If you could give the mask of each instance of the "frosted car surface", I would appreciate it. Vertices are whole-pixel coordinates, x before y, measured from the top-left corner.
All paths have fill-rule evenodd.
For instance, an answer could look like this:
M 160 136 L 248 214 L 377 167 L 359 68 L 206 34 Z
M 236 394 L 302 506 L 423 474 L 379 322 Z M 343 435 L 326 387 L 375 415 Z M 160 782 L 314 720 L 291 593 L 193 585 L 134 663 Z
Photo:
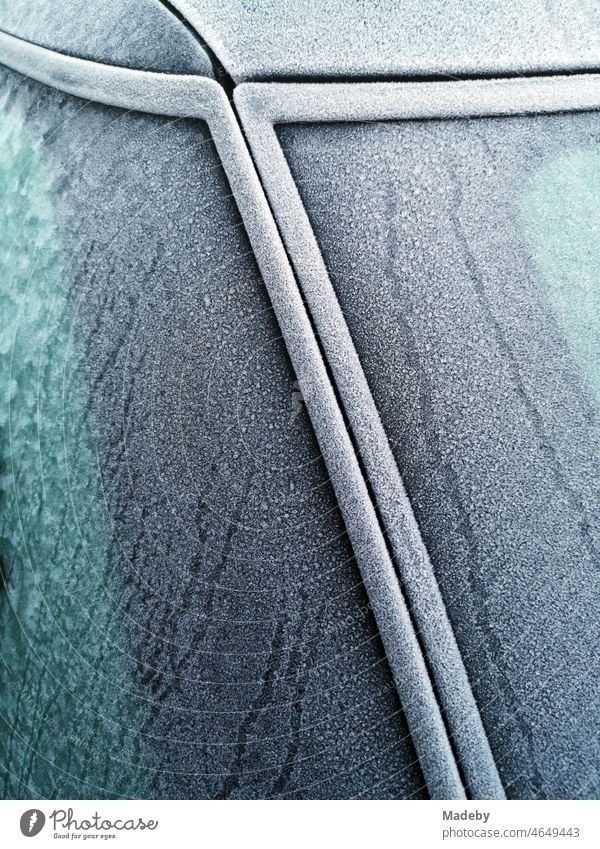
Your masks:
M 598 297 L 600 29 L 594 4 L 456 3 L 380 3 L 372 11 L 353 3 L 239 4 L 194 0 L 112 0 L 96 9 L 79 2 L 0 2 L 0 249 L 4 271 L 0 291 L 0 527 L 1 759 L 4 798 L 589 798 L 597 796 L 598 504 L 599 304 Z

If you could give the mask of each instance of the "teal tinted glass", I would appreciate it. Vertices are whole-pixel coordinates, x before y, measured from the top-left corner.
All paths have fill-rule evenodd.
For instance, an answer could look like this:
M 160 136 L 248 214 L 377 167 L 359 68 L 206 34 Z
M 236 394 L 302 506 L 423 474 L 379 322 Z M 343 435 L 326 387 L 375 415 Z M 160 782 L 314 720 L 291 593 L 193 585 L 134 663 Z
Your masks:
M 596 146 L 585 146 L 549 159 L 533 172 L 521 199 L 523 229 L 541 278 L 544 282 L 553 313 L 565 336 L 567 343 L 577 360 L 583 380 L 593 396 L 596 404 L 600 404 L 600 152 Z
M 76 320 L 78 305 L 63 222 L 57 212 L 63 174 L 46 154 L 39 135 L 29 127 L 21 102 L 10 95 L 0 114 L 0 259 L 3 269 L 0 290 L 0 381 L 3 395 L 0 410 L 0 456 L 2 460 L 0 528 L 0 552 L 6 584 L 0 597 L 0 643 L 2 650 L 3 797 L 139 795 L 146 791 L 137 742 L 129 729 L 138 722 L 117 600 L 122 590 L 110 524 L 106 514 L 98 463 L 93 445 Z

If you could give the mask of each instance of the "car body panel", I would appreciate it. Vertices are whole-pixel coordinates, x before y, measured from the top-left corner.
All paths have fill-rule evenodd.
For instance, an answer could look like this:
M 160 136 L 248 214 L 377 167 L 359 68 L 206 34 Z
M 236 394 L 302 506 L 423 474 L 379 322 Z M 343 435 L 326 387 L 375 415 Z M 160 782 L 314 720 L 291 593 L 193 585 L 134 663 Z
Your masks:
M 34 43 L 66 54 L 99 62 L 146 70 L 199 74 L 213 77 L 212 61 L 190 28 L 159 0 L 104 0 L 92 3 L 81 0 L 64 0 L 57 2 L 50 0 L 29 0 L 22 2 L 11 0 L 0 0 L 0 30 Z
M 172 0 L 174 4 L 210 46 L 235 82 L 284 79 L 377 79 L 428 76 L 527 74 L 598 67 L 600 52 L 600 10 L 594 0 L 561 0 L 549 4 L 543 0 L 383 0 L 371 3 L 354 0 L 296 0 L 287 4 L 274 0 Z

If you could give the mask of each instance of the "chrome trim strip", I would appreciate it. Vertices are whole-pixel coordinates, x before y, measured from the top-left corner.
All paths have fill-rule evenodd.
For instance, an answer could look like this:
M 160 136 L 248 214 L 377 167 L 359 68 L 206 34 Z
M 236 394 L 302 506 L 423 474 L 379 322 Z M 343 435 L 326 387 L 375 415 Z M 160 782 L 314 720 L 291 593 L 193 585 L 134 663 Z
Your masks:
M 447 612 L 407 494 L 310 222 L 275 131 L 275 124 L 292 123 L 442 119 L 600 109 L 600 74 L 503 80 L 408 83 L 279 84 L 275 83 L 245 83 L 234 91 L 235 102 L 251 149 L 332 374 L 368 477 L 401 581 L 413 612 L 415 627 L 422 640 L 469 791 L 476 798 L 504 798 L 504 792 Z

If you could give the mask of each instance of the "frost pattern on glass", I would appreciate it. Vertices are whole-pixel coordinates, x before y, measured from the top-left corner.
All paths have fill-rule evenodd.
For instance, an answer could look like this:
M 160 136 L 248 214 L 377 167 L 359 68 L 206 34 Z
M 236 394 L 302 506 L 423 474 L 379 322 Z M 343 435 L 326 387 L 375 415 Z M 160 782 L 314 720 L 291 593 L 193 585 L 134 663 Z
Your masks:
M 138 798 L 424 796 L 424 784 L 363 586 L 272 310 L 207 128 L 199 122 L 137 115 L 80 101 L 6 73 L 2 116 L 5 244 L 9 272 L 2 280 L 2 393 L 11 392 L 10 409 L 2 405 L 2 550 L 7 578 L 0 619 L 5 664 L 0 672 L 3 697 L 2 758 L 11 757 L 4 793 L 65 798 L 123 795 Z M 36 562 L 37 585 L 27 567 L 27 550 Z M 9 614 L 18 601 L 22 633 Z M 88 717 L 96 709 L 103 718 L 94 726 Z
M 598 178 L 600 118 L 591 113 L 492 119 L 278 127 L 279 136 L 309 216 L 430 553 L 507 794 L 516 797 L 593 797 L 598 785 L 594 761 L 597 702 L 592 671 L 598 646 L 594 626 L 598 609 L 600 431 L 598 417 L 598 224 L 600 220 Z

